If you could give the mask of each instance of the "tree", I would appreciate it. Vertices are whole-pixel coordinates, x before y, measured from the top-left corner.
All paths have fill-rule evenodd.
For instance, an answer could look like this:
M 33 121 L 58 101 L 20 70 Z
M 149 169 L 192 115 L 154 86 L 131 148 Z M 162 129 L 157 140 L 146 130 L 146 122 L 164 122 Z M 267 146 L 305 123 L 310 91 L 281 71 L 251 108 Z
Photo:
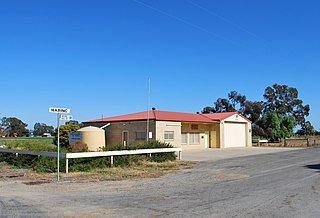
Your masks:
M 54 133 L 54 128 L 53 126 L 49 126 L 43 123 L 35 123 L 34 127 L 34 131 L 33 132 L 35 136 L 41 136 L 45 133 L 50 133 L 52 136 Z
M 246 96 L 242 95 L 236 91 L 231 91 L 228 95 L 229 101 L 231 104 L 233 109 L 241 113 L 243 113 L 246 101 Z
M 19 119 L 14 117 L 8 117 L 10 118 L 3 117 L 1 120 L 1 125 L 4 130 L 7 131 L 7 134 L 12 137 L 16 137 L 29 136 L 29 130 L 25 128 L 28 126 L 28 125 Z
M 213 113 L 214 111 L 214 109 L 210 106 L 205 106 L 207 107 L 203 108 L 202 113 L 205 114 Z
M 9 133 L 6 129 L 7 125 L 6 119 L 4 116 L 2 119 L 1 117 L 0 124 L 0 137 L 6 136 L 10 134 Z
M 230 112 L 235 111 L 235 109 L 232 105 L 228 99 L 224 98 L 218 98 L 216 102 L 214 104 L 214 112 Z
M 263 97 L 265 98 L 266 102 L 264 103 L 265 107 L 265 112 L 275 112 L 278 114 L 286 116 L 294 116 L 296 120 L 296 123 L 302 126 L 305 124 L 305 117 L 309 116 L 310 106 L 308 105 L 303 106 L 303 101 L 300 99 L 298 99 L 298 92 L 297 88 L 289 87 L 286 85 L 282 85 L 274 84 L 272 87 L 268 86 L 265 90 Z
M 253 101 L 247 101 L 244 103 L 244 107 L 243 114 L 244 115 L 249 119 L 251 120 L 253 124 L 257 122 L 259 120 L 264 109 L 264 105 L 263 102 Z
M 71 120 L 69 121 L 68 121 L 64 124 L 68 125 L 66 124 L 74 124 L 79 126 L 80 128 L 83 127 L 83 124 L 78 122 L 77 120 Z
M 74 132 L 75 132 L 79 129 L 80 129 L 79 125 L 73 124 L 68 124 L 60 126 L 60 145 L 64 147 L 68 147 L 69 143 L 69 133 Z M 58 141 L 57 136 L 57 127 L 55 130 L 55 137 L 54 142 L 57 146 L 58 143 L 56 142 Z
M 218 98 L 215 103 L 214 101 L 214 107 L 208 106 L 204 108 L 203 107 L 202 113 L 207 113 L 226 112 L 232 112 L 237 111 L 241 113 L 243 113 L 245 105 L 246 100 L 246 96 L 242 95 L 239 93 L 235 91 L 231 91 L 228 95 L 228 99 L 226 98 Z
M 275 112 L 268 112 L 263 115 L 261 119 L 258 120 L 253 130 L 254 134 L 268 139 L 272 141 L 276 141 L 280 139 L 292 137 L 293 135 L 293 131 L 296 124 L 295 123 L 295 118 L 292 116 L 286 116 L 279 114 Z
M 295 133 L 298 135 L 304 135 L 311 136 L 316 134 L 316 132 L 310 121 L 306 121 L 305 125 Z

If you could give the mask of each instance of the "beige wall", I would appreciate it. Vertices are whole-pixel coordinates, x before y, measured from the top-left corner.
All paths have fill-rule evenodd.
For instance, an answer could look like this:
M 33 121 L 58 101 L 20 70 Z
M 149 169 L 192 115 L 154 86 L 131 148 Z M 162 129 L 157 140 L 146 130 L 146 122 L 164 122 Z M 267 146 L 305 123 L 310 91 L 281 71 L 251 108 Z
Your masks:
M 217 129 L 213 129 L 211 124 L 191 123 L 182 123 L 181 132 L 187 135 L 187 143 L 183 144 L 181 144 L 182 147 L 186 147 L 193 148 L 191 147 L 198 148 L 209 148 L 213 142 L 216 143 L 217 143 L 216 134 L 218 133 L 215 131 L 213 131 Z M 199 143 L 190 143 L 190 133 L 199 133 L 200 139 L 199 138 Z M 193 128 L 192 129 L 192 125 L 196 125 L 198 127 L 197 129 Z
M 220 148 L 220 125 L 218 124 L 214 124 L 210 125 L 210 148 Z
M 247 120 L 240 116 L 236 114 L 224 120 L 220 125 L 220 131 L 222 132 L 220 135 L 221 144 L 221 148 L 230 147 L 239 147 L 243 144 L 247 147 L 251 147 L 252 145 L 252 134 L 251 123 L 247 121 Z M 236 140 L 239 140 L 239 146 L 236 144 Z M 234 128 L 233 129 L 232 124 L 235 124 Z M 235 126 L 239 123 L 238 127 Z M 226 129 L 228 129 L 227 133 Z
M 161 121 L 156 121 L 156 139 L 163 142 L 169 143 L 175 147 L 180 147 L 181 145 L 181 122 L 177 122 Z M 164 137 L 165 131 L 173 131 L 174 133 L 174 139 L 172 140 L 165 140 Z
M 252 125 L 251 123 L 247 123 L 246 126 L 247 140 L 247 147 L 252 147 Z

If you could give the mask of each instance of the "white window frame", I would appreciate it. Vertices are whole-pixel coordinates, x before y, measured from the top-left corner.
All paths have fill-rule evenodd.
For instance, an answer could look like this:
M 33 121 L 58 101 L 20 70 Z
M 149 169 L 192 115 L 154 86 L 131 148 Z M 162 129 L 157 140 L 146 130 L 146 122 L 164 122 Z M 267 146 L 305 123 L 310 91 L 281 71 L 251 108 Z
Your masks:
M 174 131 L 164 131 L 164 140 L 167 140 L 170 141 L 168 140 L 173 141 L 174 139 Z M 170 135 L 171 135 L 173 136 L 171 137 L 166 137 Z
M 200 133 L 198 132 L 190 132 L 189 135 L 189 144 L 197 145 L 200 144 Z M 197 137 L 197 138 L 195 137 L 196 135 Z M 197 139 L 199 140 L 194 140 Z
M 188 133 L 181 133 L 181 144 L 188 144 Z M 185 137 L 185 142 L 183 141 L 183 137 Z

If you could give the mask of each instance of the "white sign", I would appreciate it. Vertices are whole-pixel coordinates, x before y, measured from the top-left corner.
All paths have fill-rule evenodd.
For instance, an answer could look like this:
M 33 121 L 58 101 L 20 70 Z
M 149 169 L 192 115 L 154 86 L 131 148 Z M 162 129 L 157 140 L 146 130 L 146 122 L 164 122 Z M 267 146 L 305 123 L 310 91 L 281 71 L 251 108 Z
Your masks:
M 70 146 L 73 142 L 78 141 L 82 141 L 82 132 L 72 132 L 74 133 L 70 133 L 69 136 L 69 144 Z
M 67 115 L 61 114 L 60 116 L 60 120 L 65 120 L 70 121 L 68 120 L 73 120 L 73 116 L 71 115 Z
M 50 107 L 49 110 L 49 112 L 54 113 L 70 113 L 70 109 L 66 108 L 56 108 Z

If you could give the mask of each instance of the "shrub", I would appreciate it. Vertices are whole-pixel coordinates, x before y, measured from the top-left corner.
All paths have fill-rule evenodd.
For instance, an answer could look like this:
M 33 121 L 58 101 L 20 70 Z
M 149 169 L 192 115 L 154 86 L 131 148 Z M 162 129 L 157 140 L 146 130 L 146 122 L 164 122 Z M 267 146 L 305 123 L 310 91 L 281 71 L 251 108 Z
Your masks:
M 69 143 L 69 133 L 74 132 L 75 132 L 79 129 L 80 129 L 79 125 L 75 124 L 68 124 L 60 126 L 60 134 L 59 136 L 60 146 L 64 147 L 68 147 Z M 54 144 L 57 145 L 58 143 L 57 137 L 58 133 L 57 129 L 55 129 L 55 133 Z
M 70 146 L 69 144 L 68 151 L 70 152 L 74 152 L 72 153 L 79 152 L 88 152 L 88 148 L 87 144 L 83 143 L 80 141 L 77 141 L 73 142 Z
M 117 156 L 114 157 L 114 166 L 118 166 L 122 167 L 129 166 L 133 163 L 136 163 L 140 161 L 145 160 L 157 162 L 173 161 L 176 160 L 176 156 L 174 152 L 170 152 L 166 153 L 152 154 L 151 157 L 146 157 L 148 156 L 144 154 L 140 155 Z M 126 146 L 124 146 L 121 144 L 113 145 L 103 148 L 104 151 L 125 150 L 149 149 L 164 148 L 170 148 L 174 147 L 171 144 L 163 142 L 157 141 L 149 141 L 148 143 L 138 144 L 130 144 Z
M 45 172 L 49 173 L 56 172 L 57 166 L 57 157 L 40 157 L 28 155 L 20 155 L 17 157 L 13 154 L 0 154 L 0 162 L 4 161 L 11 165 L 15 167 L 22 168 L 27 168 L 32 169 L 38 172 Z M 138 155 L 114 156 L 114 167 L 127 167 L 133 164 L 138 163 L 142 161 L 152 161 L 157 162 L 172 161 L 176 160 L 175 152 L 170 152 L 166 153 L 152 154 L 151 158 L 147 154 Z M 90 171 L 96 168 L 100 168 L 111 167 L 110 157 L 96 157 L 94 158 L 83 158 L 69 159 L 69 169 L 74 172 L 83 171 Z M 125 150 L 147 149 L 162 148 L 169 148 L 174 147 L 167 143 L 156 141 L 152 141 L 144 144 L 130 145 L 126 146 L 120 145 L 109 146 L 103 149 L 104 151 Z M 25 149 L 26 148 L 36 151 L 56 151 L 55 146 L 51 149 L 46 149 L 39 144 L 35 146 L 34 144 L 22 143 L 13 143 L 10 148 L 16 148 L 21 146 Z M 87 146 L 80 142 L 76 142 L 68 148 L 73 152 L 80 152 L 87 151 Z M 61 158 L 60 161 L 60 171 L 65 171 L 65 159 Z M 67 152 L 67 148 L 63 147 L 61 149 L 61 153 Z

